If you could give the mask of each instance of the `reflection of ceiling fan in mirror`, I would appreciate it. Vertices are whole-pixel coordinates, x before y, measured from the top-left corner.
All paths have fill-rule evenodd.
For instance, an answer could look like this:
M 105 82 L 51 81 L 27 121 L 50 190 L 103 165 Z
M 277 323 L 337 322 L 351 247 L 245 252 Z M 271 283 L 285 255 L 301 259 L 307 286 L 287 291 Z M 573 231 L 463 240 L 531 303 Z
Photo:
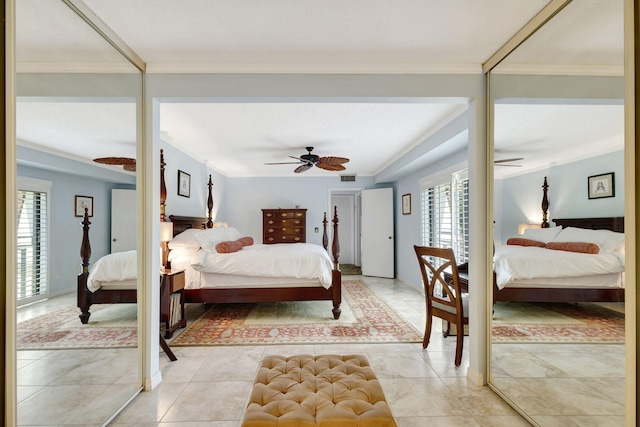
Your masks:
M 521 167 L 524 165 L 520 164 L 511 164 L 509 163 L 520 161 L 524 159 L 525 158 L 506 158 L 508 159 L 503 159 L 495 160 L 494 163 L 495 166 L 500 166 L 517 167 Z
M 314 154 L 311 154 L 313 147 L 304 147 L 309 152 L 298 157 L 288 156 L 299 161 L 295 162 L 267 163 L 264 165 L 294 164 L 301 164 L 293 171 L 296 173 L 301 173 L 315 166 L 322 169 L 332 171 L 341 171 L 346 169 L 342 164 L 349 162 L 349 158 L 331 156 L 325 157 L 320 157 Z
M 97 158 L 92 161 L 103 164 L 112 165 L 118 165 L 123 166 L 123 169 L 130 172 L 136 172 L 136 159 L 132 158 L 122 157 L 105 157 L 103 158 Z

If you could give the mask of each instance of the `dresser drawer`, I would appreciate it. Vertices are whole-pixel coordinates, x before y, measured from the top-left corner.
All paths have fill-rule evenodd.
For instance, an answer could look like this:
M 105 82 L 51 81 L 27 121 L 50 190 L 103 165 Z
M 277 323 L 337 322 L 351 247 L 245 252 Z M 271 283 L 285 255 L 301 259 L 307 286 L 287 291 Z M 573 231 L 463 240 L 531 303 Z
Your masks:
M 293 227 L 295 226 L 300 227 L 304 227 L 305 223 L 305 218 L 265 218 L 264 223 L 264 227 L 274 227 L 272 226 L 281 227 Z
M 271 234 L 263 236 L 264 243 L 305 243 L 305 239 L 304 236 L 293 234 Z

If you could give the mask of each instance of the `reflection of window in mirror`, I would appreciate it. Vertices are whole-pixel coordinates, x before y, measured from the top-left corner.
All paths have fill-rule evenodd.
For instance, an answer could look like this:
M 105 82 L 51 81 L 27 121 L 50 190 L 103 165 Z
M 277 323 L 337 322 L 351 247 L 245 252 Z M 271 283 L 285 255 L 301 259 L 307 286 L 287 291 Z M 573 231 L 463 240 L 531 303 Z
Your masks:
M 617 177 L 624 175 L 623 38 L 623 1 L 584 0 L 571 2 L 495 67 L 490 74 L 493 111 L 493 137 L 494 159 L 521 158 L 517 166 L 494 165 L 495 256 L 496 279 L 491 332 L 490 383 L 536 423 L 567 422 L 558 413 L 580 413 L 598 423 L 599 408 L 607 407 L 608 420 L 615 425 L 625 425 L 624 269 L 623 253 L 601 241 L 597 255 L 536 247 L 506 244 L 508 239 L 517 236 L 518 224 L 540 224 L 544 177 L 548 177 L 549 229 L 529 228 L 520 237 L 539 242 L 575 242 L 594 243 L 604 232 L 612 239 L 620 239 L 624 202 L 623 192 L 615 191 L 615 197 L 595 199 L 589 197 L 586 179 L 613 171 Z M 584 230 L 594 225 L 576 221 L 561 223 L 573 227 L 572 234 L 555 226 L 554 219 L 601 218 L 597 226 L 611 231 Z M 613 255 L 617 259 L 602 276 L 591 269 L 599 259 Z M 604 334 L 599 326 L 603 322 L 615 325 L 613 335 Z M 531 270 L 525 275 L 518 271 L 518 263 L 526 259 Z M 515 383 L 527 388 L 527 393 L 513 392 Z M 555 277 L 548 271 L 549 267 L 561 272 L 562 277 Z M 606 390 L 595 387 L 595 383 L 606 384 Z M 508 268 L 510 277 L 500 274 Z M 594 192 L 602 191 L 595 183 Z

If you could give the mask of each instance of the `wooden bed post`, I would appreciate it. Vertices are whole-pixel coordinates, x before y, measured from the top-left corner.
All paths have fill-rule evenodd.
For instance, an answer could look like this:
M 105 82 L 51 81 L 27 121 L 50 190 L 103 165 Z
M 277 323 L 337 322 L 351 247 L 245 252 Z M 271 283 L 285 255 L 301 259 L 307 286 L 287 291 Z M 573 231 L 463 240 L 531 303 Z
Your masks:
M 333 235 L 332 248 L 334 267 L 332 273 L 332 282 L 335 286 L 332 286 L 333 294 L 332 293 L 333 307 L 332 312 L 334 316 L 334 319 L 339 319 L 341 312 L 341 272 L 339 266 L 339 262 L 340 248 L 338 232 L 338 222 L 337 207 L 334 207 L 333 228 Z
M 549 186 L 548 187 L 547 178 L 545 175 L 543 186 L 542 185 L 543 191 L 543 195 L 541 207 L 542 207 L 542 219 L 541 228 L 549 228 L 548 217 L 548 210 L 549 204 L 547 194 Z
M 78 281 L 77 304 L 81 311 L 79 317 L 82 323 L 87 324 L 90 316 L 89 310 L 90 304 L 90 298 L 89 291 L 87 287 L 87 281 L 89 273 L 89 262 L 91 254 L 91 248 L 89 238 L 89 226 L 91 223 L 89 220 L 88 208 L 85 208 L 85 211 L 82 223 L 83 227 L 83 236 L 80 251 L 80 255 L 82 262 L 82 272 L 78 276 Z
M 166 217 L 165 215 L 166 205 L 167 191 L 165 181 L 165 168 L 166 164 L 164 160 L 163 149 L 161 149 L 160 152 L 160 212 L 160 221 L 164 222 Z
M 328 222 L 326 214 L 324 211 L 324 215 L 322 223 L 323 223 L 323 236 L 322 240 L 324 249 L 327 250 L 329 241 L 327 231 L 327 226 Z
M 212 213 L 213 208 L 214 204 L 212 193 L 212 186 L 213 186 L 211 174 L 209 175 L 208 188 L 208 197 L 207 201 L 208 213 L 208 220 L 206 226 L 208 228 L 213 228 Z

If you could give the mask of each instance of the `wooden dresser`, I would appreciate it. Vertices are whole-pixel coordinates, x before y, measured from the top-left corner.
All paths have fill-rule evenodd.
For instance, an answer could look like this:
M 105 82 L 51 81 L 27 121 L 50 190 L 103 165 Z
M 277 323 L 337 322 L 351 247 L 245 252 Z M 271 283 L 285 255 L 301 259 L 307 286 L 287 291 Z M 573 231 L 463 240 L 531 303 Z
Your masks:
M 306 209 L 262 209 L 263 213 L 263 243 L 267 244 L 276 243 L 302 243 L 306 242 Z

